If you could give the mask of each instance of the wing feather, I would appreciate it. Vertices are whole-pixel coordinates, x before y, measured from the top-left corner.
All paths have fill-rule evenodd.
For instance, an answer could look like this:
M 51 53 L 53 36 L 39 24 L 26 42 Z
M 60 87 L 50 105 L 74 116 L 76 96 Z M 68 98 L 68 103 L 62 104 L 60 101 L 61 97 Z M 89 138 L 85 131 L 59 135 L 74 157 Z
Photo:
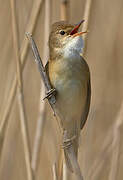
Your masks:
M 80 126 L 80 127 L 82 130 L 86 122 L 89 112 L 90 107 L 91 95 L 91 88 L 90 75 L 89 78 L 87 86 L 87 97 L 85 106 L 81 121 Z

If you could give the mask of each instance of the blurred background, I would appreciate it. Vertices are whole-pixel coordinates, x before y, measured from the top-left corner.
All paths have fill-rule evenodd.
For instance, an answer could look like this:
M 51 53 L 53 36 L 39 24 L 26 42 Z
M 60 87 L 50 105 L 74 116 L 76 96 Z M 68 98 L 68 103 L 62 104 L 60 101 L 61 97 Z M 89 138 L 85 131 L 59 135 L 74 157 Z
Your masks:
M 78 23 L 80 20 L 85 19 L 85 23 L 82 28 L 90 30 L 85 38 L 85 43 L 84 56 L 90 68 L 91 75 L 92 93 L 91 107 L 87 123 L 81 133 L 79 153 L 79 163 L 85 180 L 123 180 L 123 146 L 122 139 L 123 135 L 122 131 L 123 113 L 123 85 L 122 81 L 123 77 L 123 36 L 122 32 L 123 26 L 123 0 L 75 0 L 22 0 L 20 1 L 14 0 L 8 1 L 1 1 L 0 14 L 0 85 L 0 147 L 0 180 L 42 180 L 49 180 L 53 179 L 53 175 L 52 168 L 57 159 L 59 146 L 59 129 L 57 124 L 53 117 L 53 114 L 47 102 L 42 101 L 44 94 L 44 90 L 39 73 L 26 37 L 24 32 L 31 32 L 39 49 L 40 54 L 45 65 L 48 58 L 48 48 L 47 43 L 51 24 L 60 20 L 68 20 L 73 23 Z M 74 175 L 66 179 L 76 179 Z

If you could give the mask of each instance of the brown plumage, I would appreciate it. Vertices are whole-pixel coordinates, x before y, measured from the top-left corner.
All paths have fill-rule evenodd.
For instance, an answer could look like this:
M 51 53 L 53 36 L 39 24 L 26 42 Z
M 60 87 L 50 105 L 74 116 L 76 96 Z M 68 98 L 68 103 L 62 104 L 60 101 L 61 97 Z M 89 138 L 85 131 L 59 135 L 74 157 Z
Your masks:
M 50 35 L 49 40 L 50 57 L 49 61 L 47 65 L 47 72 L 52 86 L 56 89 L 57 93 L 56 99 L 57 111 L 62 123 L 63 128 L 67 133 L 67 139 L 72 139 L 75 135 L 75 139 L 73 139 L 73 145 L 74 151 L 77 158 L 78 148 L 78 140 L 80 135 L 80 131 L 83 127 L 87 119 L 88 114 L 90 106 L 91 90 L 90 79 L 90 75 L 89 68 L 86 62 L 80 54 L 82 50 L 83 46 L 83 41 L 81 37 L 77 33 L 78 27 L 70 23 L 61 21 L 53 24 Z M 65 157 L 68 168 L 72 171 L 72 165 L 65 152 Z M 75 33 L 71 35 L 71 32 Z M 73 35 L 76 33 L 76 36 Z

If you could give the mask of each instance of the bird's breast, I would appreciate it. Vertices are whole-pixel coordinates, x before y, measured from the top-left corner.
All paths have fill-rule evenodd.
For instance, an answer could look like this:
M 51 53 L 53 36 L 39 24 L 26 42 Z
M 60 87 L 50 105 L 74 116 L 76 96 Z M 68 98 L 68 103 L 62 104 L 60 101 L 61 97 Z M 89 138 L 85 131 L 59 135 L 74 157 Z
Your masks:
M 57 61 L 53 62 L 50 63 L 49 70 L 49 75 L 52 86 L 57 89 L 57 104 L 59 109 L 64 116 L 68 121 L 74 118 L 80 117 L 82 113 L 82 110 L 85 104 L 87 91 L 87 74 L 86 70 L 81 61 L 81 58 L 77 58 L 79 59 L 61 59 Z
M 88 75 L 87 68 L 83 62 L 82 61 L 81 57 L 78 57 L 74 58 L 62 58 L 58 60 L 54 61 L 51 61 L 49 65 L 49 75 L 51 83 L 58 91 L 62 91 L 67 89 L 72 88 L 71 90 L 72 92 L 72 89 L 78 89 L 76 88 L 82 89 L 79 87 L 83 86 L 84 88 L 84 85 L 86 82 Z

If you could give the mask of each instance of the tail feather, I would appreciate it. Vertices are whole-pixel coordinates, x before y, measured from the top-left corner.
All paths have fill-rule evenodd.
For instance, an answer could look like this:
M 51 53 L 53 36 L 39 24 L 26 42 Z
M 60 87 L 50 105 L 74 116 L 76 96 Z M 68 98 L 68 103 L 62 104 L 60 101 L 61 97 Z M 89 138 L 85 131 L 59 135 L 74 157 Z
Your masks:
M 73 163 L 69 157 L 67 149 L 64 149 L 64 155 L 67 168 L 73 173 L 74 171 L 74 165 L 71 163 Z M 78 154 L 78 140 L 74 140 L 74 142 L 72 144 L 74 152 L 76 158 L 77 160 Z M 72 147 L 67 147 L 70 148 Z
M 65 149 L 64 152 L 65 162 L 68 169 L 73 173 L 74 172 L 73 169 L 71 161 L 69 158 L 67 153 Z

